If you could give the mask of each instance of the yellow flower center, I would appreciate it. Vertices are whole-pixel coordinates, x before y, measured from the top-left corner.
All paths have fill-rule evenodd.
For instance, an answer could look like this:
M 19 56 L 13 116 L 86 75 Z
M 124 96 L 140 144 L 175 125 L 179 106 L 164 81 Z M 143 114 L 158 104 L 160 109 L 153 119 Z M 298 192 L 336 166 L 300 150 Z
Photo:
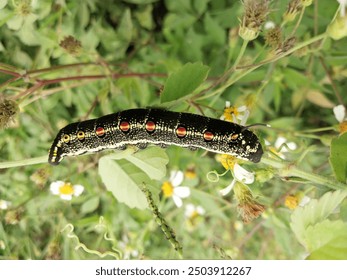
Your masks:
M 166 197 L 172 197 L 174 189 L 173 185 L 169 182 L 168 181 L 164 182 L 161 188 L 163 192 L 165 198 Z
M 293 210 L 297 207 L 299 202 L 299 198 L 297 196 L 293 195 L 288 195 L 287 197 L 286 195 L 285 202 L 285 206 L 290 209 Z
M 233 119 L 232 115 L 238 116 L 239 114 L 239 113 L 236 107 L 226 107 L 223 114 L 226 121 L 231 121 L 232 123 Z
M 185 173 L 185 177 L 189 179 L 193 179 L 196 178 L 196 174 L 194 170 L 187 170 Z
M 339 126 L 340 133 L 342 134 L 346 132 L 347 132 L 347 121 L 344 121 L 340 123 Z
M 218 155 L 217 159 L 223 166 L 226 170 L 233 169 L 235 165 L 237 160 L 234 156 L 223 154 L 219 156 Z
M 75 192 L 74 191 L 73 187 L 71 183 L 66 183 L 59 188 L 59 193 L 63 195 L 71 195 Z
M 190 218 L 192 220 L 196 219 L 199 215 L 200 217 L 200 215 L 197 210 L 194 210 L 190 215 L 189 219 Z

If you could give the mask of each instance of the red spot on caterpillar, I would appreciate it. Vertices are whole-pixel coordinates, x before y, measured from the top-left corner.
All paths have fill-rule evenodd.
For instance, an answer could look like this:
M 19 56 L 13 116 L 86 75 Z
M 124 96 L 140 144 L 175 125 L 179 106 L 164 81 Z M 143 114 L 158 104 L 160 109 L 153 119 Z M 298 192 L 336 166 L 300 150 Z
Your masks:
M 102 137 L 105 133 L 105 129 L 102 127 L 97 127 L 95 132 L 97 136 Z
M 145 128 L 147 131 L 148 132 L 153 132 L 156 128 L 156 124 L 152 121 L 147 121 L 145 127 Z
M 176 135 L 180 138 L 182 138 L 186 136 L 187 132 L 186 128 L 182 126 L 179 126 L 176 130 Z
M 212 132 L 206 131 L 205 131 L 203 135 L 205 141 L 211 141 L 213 139 L 214 135 Z
M 125 121 L 121 121 L 119 126 L 120 130 L 124 132 L 128 132 L 130 130 L 130 126 L 129 122 Z

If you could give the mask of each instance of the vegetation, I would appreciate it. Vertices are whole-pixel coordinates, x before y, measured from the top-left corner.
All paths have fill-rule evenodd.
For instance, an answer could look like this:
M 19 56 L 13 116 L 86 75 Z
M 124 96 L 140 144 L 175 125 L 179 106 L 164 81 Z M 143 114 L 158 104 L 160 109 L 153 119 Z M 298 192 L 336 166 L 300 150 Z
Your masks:
M 5 259 L 306 259 L 347 259 L 347 253 L 347 135 L 346 131 L 347 21 L 345 1 L 292 0 L 288 1 L 174 0 L 55 1 L 43 0 L 0 0 L 0 258 Z M 131 108 L 159 107 L 179 112 L 188 112 L 231 121 L 268 124 L 249 128 L 261 139 L 265 153 L 260 163 L 253 163 L 227 156 L 170 146 L 166 149 L 154 146 L 143 150 L 131 147 L 123 151 L 105 151 L 95 154 L 66 158 L 58 167 L 47 164 L 47 152 L 59 129 L 70 123 L 97 117 Z

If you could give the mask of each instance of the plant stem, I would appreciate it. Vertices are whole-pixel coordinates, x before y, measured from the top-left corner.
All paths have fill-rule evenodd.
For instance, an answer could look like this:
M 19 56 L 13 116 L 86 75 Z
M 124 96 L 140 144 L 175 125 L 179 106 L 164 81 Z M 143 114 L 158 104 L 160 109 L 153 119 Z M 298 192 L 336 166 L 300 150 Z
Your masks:
M 33 158 L 27 159 L 14 161 L 4 162 L 0 163 L 0 169 L 4 169 L 13 167 L 17 167 L 31 165 L 44 163 L 48 163 L 48 157 L 46 156 L 42 156 L 40 157 Z
M 303 170 L 290 163 L 278 160 L 263 156 L 261 162 L 267 165 L 279 170 L 280 175 L 283 177 L 298 177 L 306 180 L 312 183 L 322 185 L 335 190 L 341 189 L 342 190 L 347 190 L 347 184 L 339 182 L 329 178 Z
M 244 54 L 246 50 L 247 46 L 249 42 L 248 40 L 243 40 L 243 42 L 237 58 L 236 59 L 232 67 L 233 70 L 235 70 Z
M 234 65 L 236 66 L 231 68 L 222 76 L 225 77 L 225 74 L 229 74 L 235 70 L 244 70 L 238 75 L 234 75 L 227 80 L 225 84 L 219 88 L 207 95 L 204 94 L 212 88 L 220 84 L 225 79 L 220 79 L 215 83 L 195 96 L 194 99 L 199 100 L 205 99 L 215 95 L 221 94 L 224 90 L 251 72 L 255 70 L 261 66 L 269 63 L 274 62 L 304 47 L 318 41 L 322 40 L 327 37 L 325 32 L 320 35 L 313 37 L 308 40 L 301 43 L 295 46 L 289 50 L 273 57 L 262 61 L 258 63 L 248 65 L 240 66 Z M 245 41 L 243 45 L 245 45 Z M 241 55 L 241 50 L 240 53 Z

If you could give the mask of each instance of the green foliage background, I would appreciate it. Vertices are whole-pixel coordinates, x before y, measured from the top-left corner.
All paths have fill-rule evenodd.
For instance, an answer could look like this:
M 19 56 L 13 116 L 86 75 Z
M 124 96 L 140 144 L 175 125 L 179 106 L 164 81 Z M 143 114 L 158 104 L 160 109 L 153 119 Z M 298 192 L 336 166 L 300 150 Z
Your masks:
M 7 167 L 15 160 L 25 165 L 0 170 L 0 199 L 11 202 L 10 208 L 0 210 L 0 259 L 112 259 L 116 258 L 145 259 L 168 259 L 181 257 L 185 259 L 347 259 L 346 157 L 346 135 L 339 136 L 338 123 L 332 111 L 333 106 L 346 103 L 347 39 L 331 40 L 324 32 L 337 13 L 338 3 L 334 1 L 315 1 L 291 22 L 285 24 L 282 17 L 288 6 L 288 1 L 271 1 L 271 10 L 268 19 L 282 27 L 283 41 L 295 37 L 295 42 L 286 50 L 272 50 L 266 42 L 264 27 L 259 37 L 246 45 L 237 34 L 244 7 L 240 1 L 222 0 L 131 0 L 97 1 L 0 0 L 0 99 L 13 99 L 21 108 L 11 126 L 0 131 L 0 148 L 1 168 Z M 225 170 L 212 154 L 172 147 L 166 149 L 152 148 L 132 154 L 105 152 L 98 154 L 65 159 L 58 167 L 51 167 L 46 163 L 28 166 L 24 160 L 46 155 L 58 130 L 66 124 L 131 108 L 161 107 L 176 111 L 185 111 L 220 118 L 227 100 L 236 106 L 250 104 L 251 115 L 248 123 L 269 123 L 271 128 L 255 130 L 258 136 L 269 143 L 264 160 L 259 164 L 244 164 L 246 169 L 255 172 L 257 180 L 250 187 L 253 193 L 266 207 L 265 213 L 248 224 L 243 225 L 232 193 L 222 198 L 218 191 L 230 184 L 233 178 L 230 172 L 214 183 L 205 176 L 213 169 L 222 174 Z M 178 209 L 171 200 L 163 198 L 159 188 L 169 177 L 169 170 L 194 170 L 196 176 L 193 180 L 186 177 L 182 185 L 191 186 L 191 196 L 183 202 L 202 206 L 207 213 L 191 221 L 184 216 L 184 207 Z M 181 256 L 175 251 L 146 205 L 145 195 L 138 188 L 145 181 L 164 220 L 174 231 L 184 250 Z M 85 192 L 68 203 L 50 193 L 49 184 L 57 179 L 85 186 Z M 285 153 L 286 160 L 272 160 L 270 151 L 279 135 L 297 144 L 297 150 Z M 283 204 L 287 195 L 305 195 L 312 198 L 308 205 L 291 210 Z M 62 42 L 69 36 L 75 40 L 64 48 Z M 125 170 L 125 179 L 114 170 Z M 120 183 L 113 187 L 112 180 Z

